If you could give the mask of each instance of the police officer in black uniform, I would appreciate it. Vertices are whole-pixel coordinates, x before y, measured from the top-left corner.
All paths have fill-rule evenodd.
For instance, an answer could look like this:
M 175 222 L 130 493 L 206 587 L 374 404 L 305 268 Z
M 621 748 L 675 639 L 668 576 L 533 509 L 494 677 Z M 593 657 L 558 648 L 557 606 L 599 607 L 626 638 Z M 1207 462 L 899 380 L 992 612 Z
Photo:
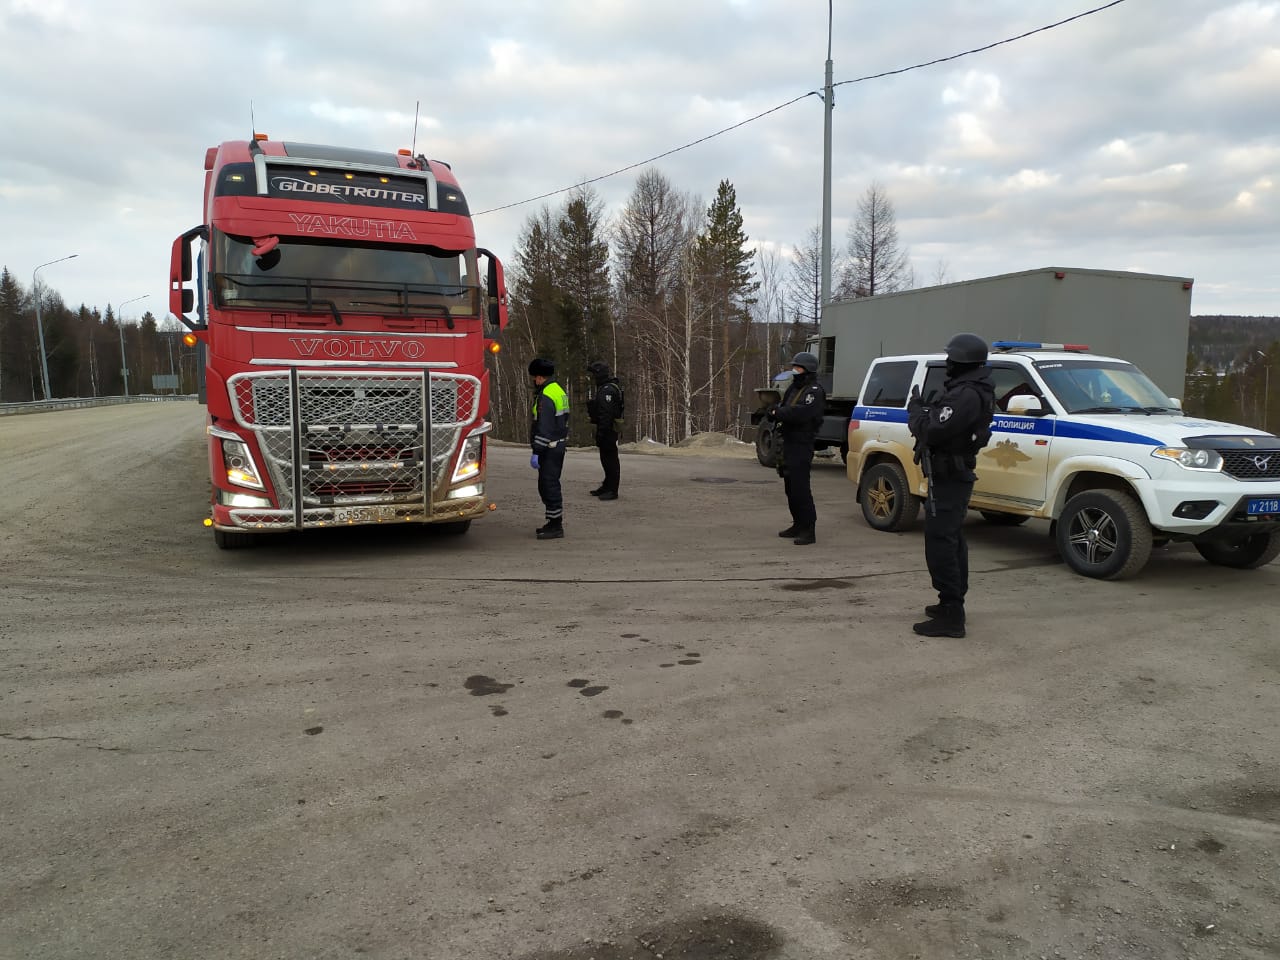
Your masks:
M 938 592 L 939 603 L 925 607 L 926 620 L 912 625 L 915 633 L 925 636 L 965 637 L 965 598 L 968 588 L 967 546 L 962 528 L 976 476 L 976 453 L 989 442 L 994 403 L 994 390 L 987 365 L 988 344 L 973 333 L 955 334 L 946 346 L 947 375 L 941 396 L 924 401 L 915 387 L 908 405 L 909 426 L 928 476 L 930 494 L 925 523 L 925 554 L 934 589 Z
M 814 451 L 814 443 L 825 413 L 826 393 L 817 378 L 818 359 L 812 352 L 799 352 L 794 357 L 792 363 L 794 377 L 780 404 L 773 405 L 768 412 L 769 418 L 779 423 L 782 440 L 782 458 L 778 469 L 782 476 L 793 523 L 789 528 L 779 532 L 780 537 L 793 539 L 795 545 L 813 544 L 816 539 L 816 510 L 811 491 L 810 474 Z
M 602 361 L 593 361 L 586 369 L 595 379 L 595 392 L 588 401 L 588 413 L 591 423 L 595 425 L 595 442 L 598 448 L 604 478 L 600 485 L 589 492 L 603 501 L 617 500 L 620 477 L 620 467 L 618 443 L 624 410 L 624 394 L 618 378 L 611 375 L 609 366 Z

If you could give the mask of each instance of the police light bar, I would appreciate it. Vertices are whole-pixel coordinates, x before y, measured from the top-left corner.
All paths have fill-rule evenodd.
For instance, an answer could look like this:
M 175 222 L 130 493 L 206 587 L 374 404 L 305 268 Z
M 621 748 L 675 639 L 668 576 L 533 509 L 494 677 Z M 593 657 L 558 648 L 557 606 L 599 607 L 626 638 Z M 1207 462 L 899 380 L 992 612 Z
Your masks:
M 1088 352 L 1090 348 L 1086 345 L 1074 344 L 1047 343 L 1027 341 L 995 341 L 991 344 L 993 349 L 1002 350 L 1060 350 L 1070 352 Z

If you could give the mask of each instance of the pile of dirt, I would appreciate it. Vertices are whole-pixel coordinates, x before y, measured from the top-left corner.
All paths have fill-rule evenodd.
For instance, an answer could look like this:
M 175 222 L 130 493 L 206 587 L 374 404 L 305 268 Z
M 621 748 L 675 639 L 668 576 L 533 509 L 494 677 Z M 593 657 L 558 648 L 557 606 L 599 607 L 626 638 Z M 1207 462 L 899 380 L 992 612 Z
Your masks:
M 737 458 L 745 458 L 754 457 L 754 445 L 739 440 L 727 434 L 710 432 L 697 434 L 669 446 L 649 438 L 632 443 L 622 444 L 618 447 L 622 452 L 673 456 L 703 456 Z

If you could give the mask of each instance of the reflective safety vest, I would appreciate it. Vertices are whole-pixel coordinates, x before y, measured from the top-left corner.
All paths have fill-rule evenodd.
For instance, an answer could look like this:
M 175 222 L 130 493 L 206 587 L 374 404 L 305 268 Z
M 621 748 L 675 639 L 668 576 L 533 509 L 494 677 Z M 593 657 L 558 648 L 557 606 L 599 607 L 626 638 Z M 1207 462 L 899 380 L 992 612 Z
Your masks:
M 548 381 L 535 397 L 532 408 L 531 444 L 535 450 L 559 445 L 568 437 L 569 399 L 567 394 L 559 384 L 553 381 Z M 544 406 L 544 399 L 551 402 L 549 407 Z

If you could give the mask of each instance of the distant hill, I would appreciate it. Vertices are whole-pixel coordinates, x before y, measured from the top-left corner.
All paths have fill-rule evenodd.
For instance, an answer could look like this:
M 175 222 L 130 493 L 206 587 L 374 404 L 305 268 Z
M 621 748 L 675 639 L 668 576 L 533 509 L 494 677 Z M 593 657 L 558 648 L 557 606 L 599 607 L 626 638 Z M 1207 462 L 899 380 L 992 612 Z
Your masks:
M 1218 370 L 1225 370 L 1250 355 L 1251 351 L 1260 350 L 1270 353 L 1269 347 L 1280 342 L 1280 317 L 1206 315 L 1190 317 L 1189 349 L 1202 364 Z

